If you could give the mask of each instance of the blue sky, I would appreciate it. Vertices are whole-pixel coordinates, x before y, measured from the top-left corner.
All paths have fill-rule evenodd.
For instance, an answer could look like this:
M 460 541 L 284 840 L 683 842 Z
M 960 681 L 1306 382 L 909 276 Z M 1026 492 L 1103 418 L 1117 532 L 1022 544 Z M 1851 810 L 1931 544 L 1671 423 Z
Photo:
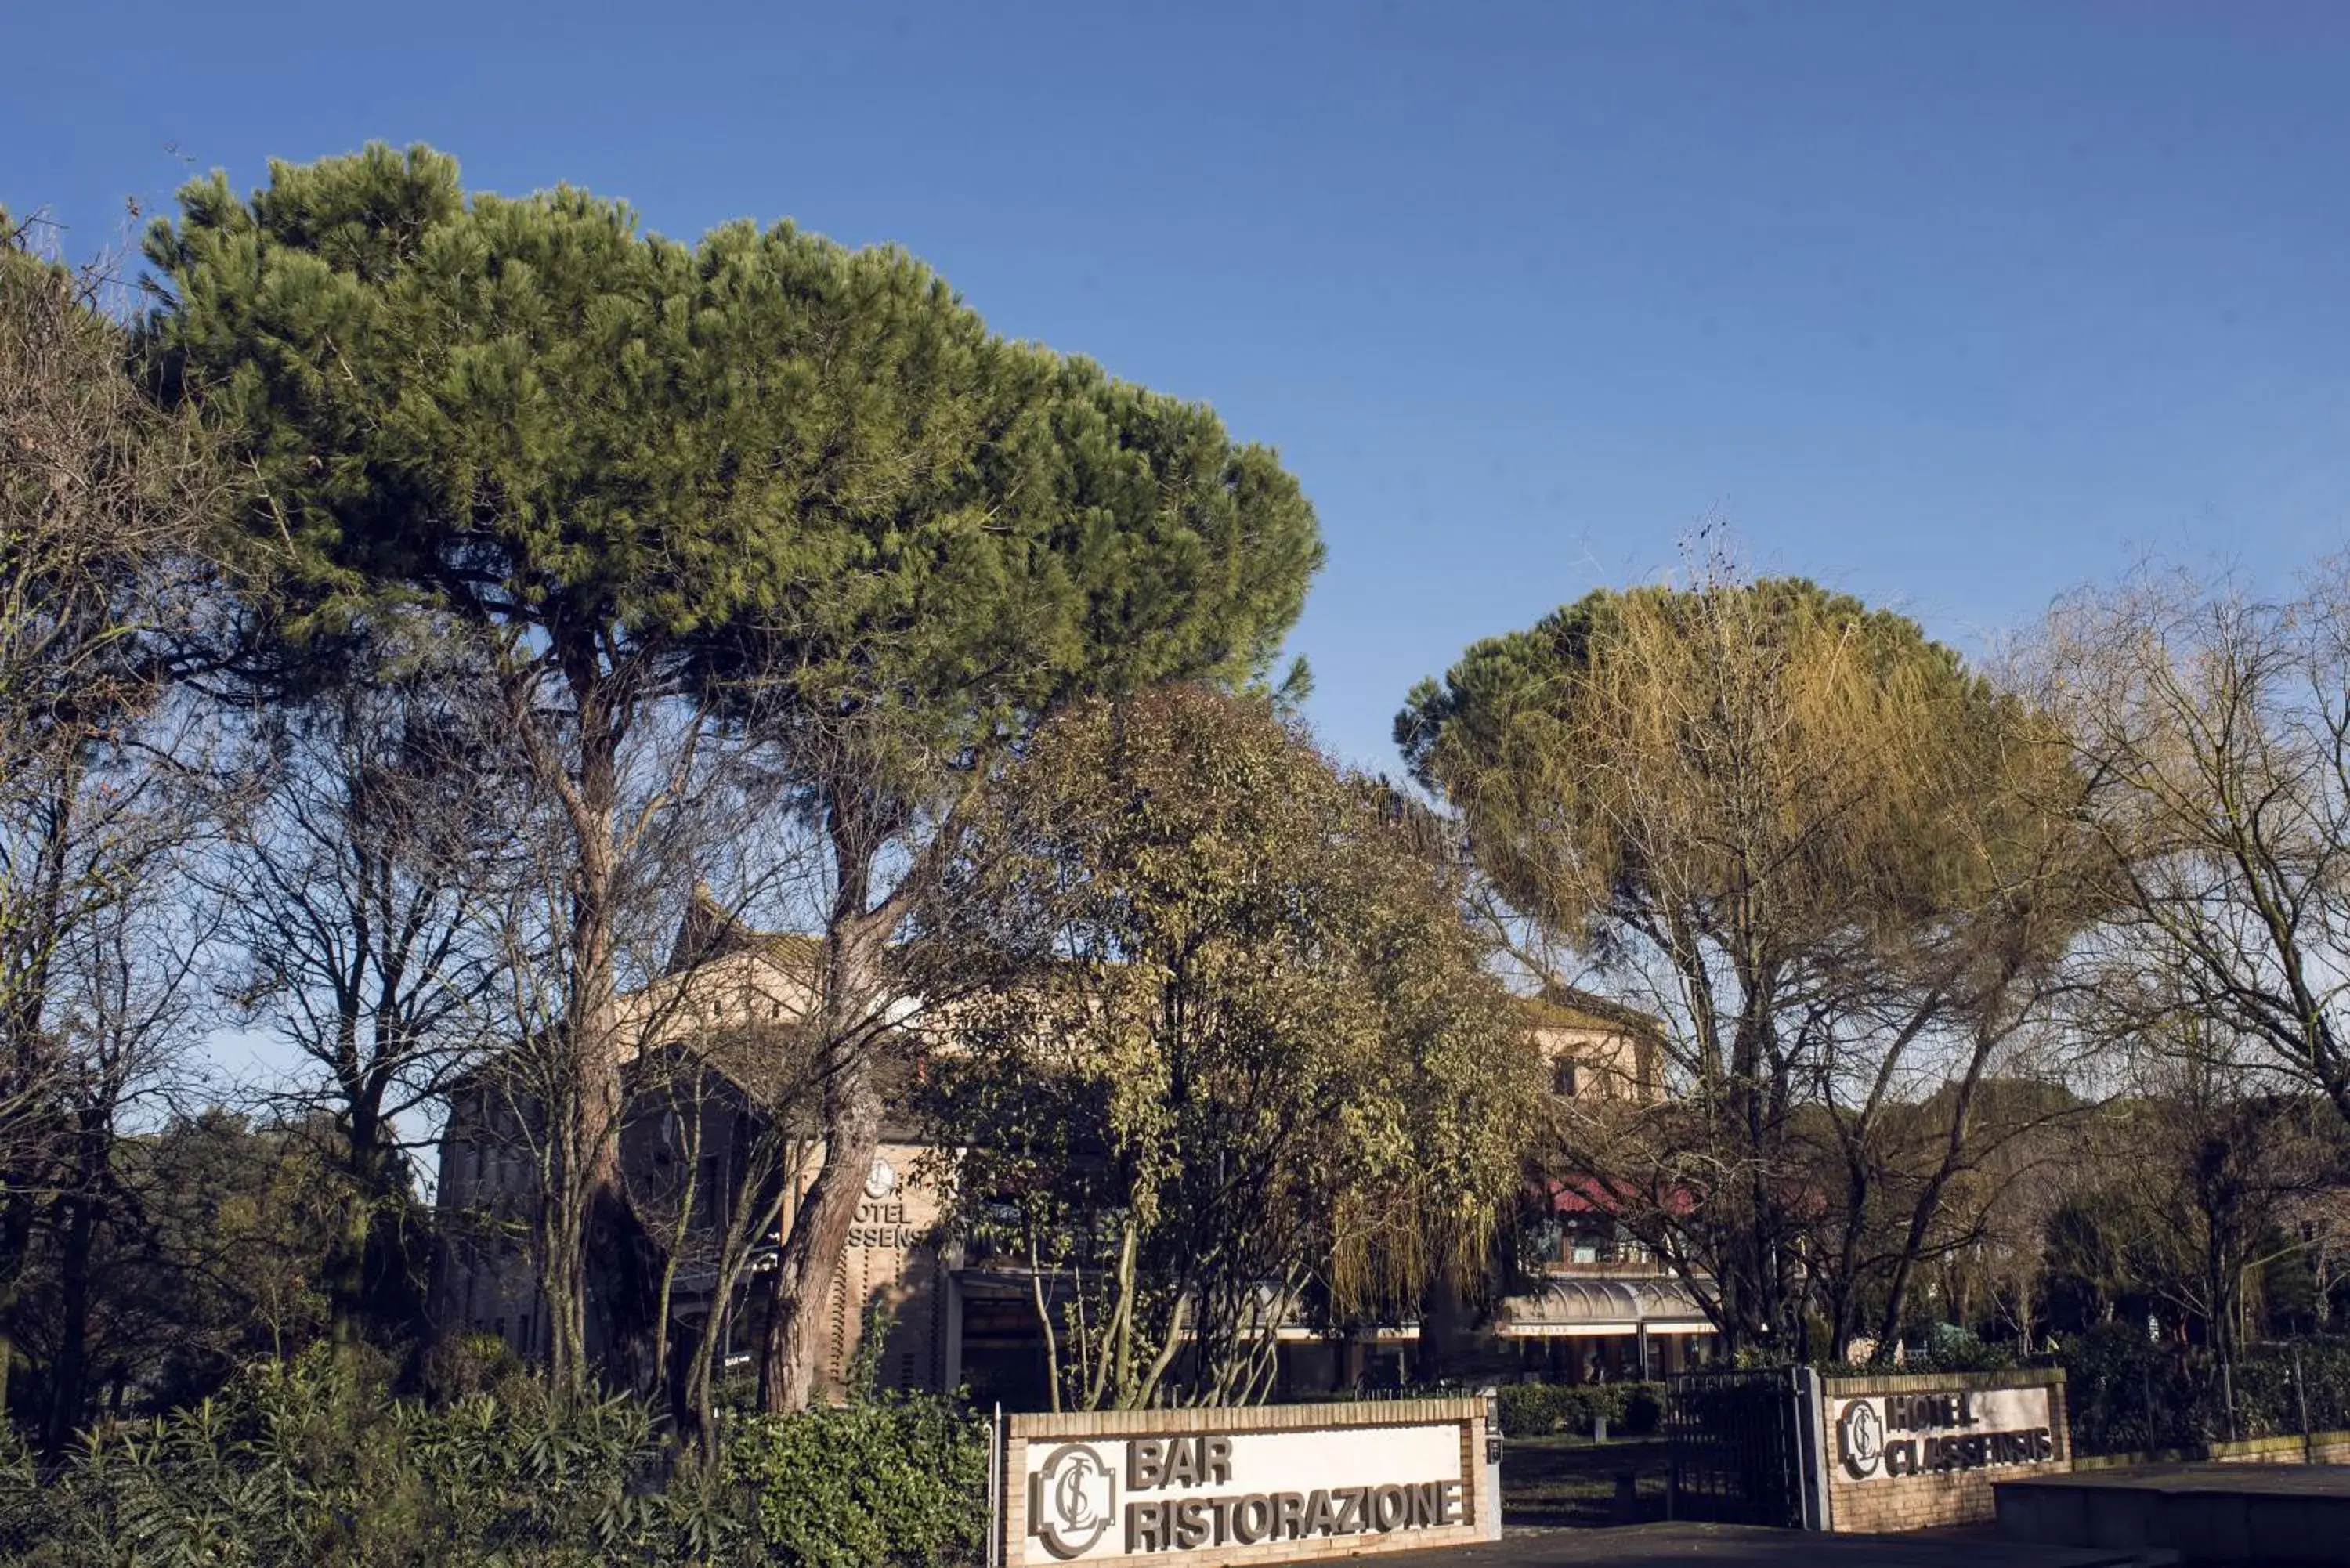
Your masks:
M 1317 669 L 1314 717 L 1342 754 L 1391 768 L 1387 725 L 1405 690 L 1477 637 L 1518 626 L 1592 587 L 1655 576 L 1697 523 L 1724 520 L 1755 568 L 1804 573 L 1909 611 L 1966 647 L 2154 551 L 2276 580 L 2341 545 L 2350 483 L 2348 7 L 2336 5 L 151 5 L 119 0 L 102 8 L 13 7 L 0 23 L 12 90 L 0 103 L 0 203 L 52 209 L 82 250 L 107 238 L 127 196 L 157 210 L 186 173 L 219 165 L 249 186 L 265 163 L 423 139 L 461 157 L 471 185 L 513 192 L 564 180 L 636 202 L 653 228 L 686 236 L 733 216 L 790 217 L 850 243 L 897 240 L 938 266 L 1002 331 L 1094 356 L 1122 375 L 1216 404 L 1237 433 L 1278 446 L 1319 506 L 1331 556 L 1294 641 Z

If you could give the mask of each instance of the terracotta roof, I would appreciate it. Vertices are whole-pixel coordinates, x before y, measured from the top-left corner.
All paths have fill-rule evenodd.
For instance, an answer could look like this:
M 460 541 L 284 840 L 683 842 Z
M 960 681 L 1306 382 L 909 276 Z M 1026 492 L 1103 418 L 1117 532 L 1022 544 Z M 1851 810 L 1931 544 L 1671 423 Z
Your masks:
M 1695 1211 L 1695 1199 L 1686 1189 L 1677 1186 L 1634 1196 L 1629 1205 L 1610 1193 L 1603 1182 L 1590 1177 L 1573 1175 L 1545 1179 L 1539 1184 L 1538 1195 L 1555 1212 L 1615 1214 L 1628 1206 L 1659 1207 L 1675 1215 L 1686 1215 Z

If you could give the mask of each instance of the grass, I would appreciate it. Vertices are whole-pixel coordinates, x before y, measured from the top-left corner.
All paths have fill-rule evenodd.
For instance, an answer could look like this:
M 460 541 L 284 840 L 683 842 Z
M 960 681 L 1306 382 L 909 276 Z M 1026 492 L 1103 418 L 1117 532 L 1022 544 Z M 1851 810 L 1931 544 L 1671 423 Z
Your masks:
M 1585 1528 L 1660 1519 L 1664 1516 L 1668 1446 L 1662 1438 L 1617 1439 L 1597 1444 L 1583 1437 L 1507 1438 L 1503 1444 L 1502 1488 L 1505 1528 Z M 1628 1473 L 1635 1479 L 1629 1505 L 1619 1502 L 1619 1478 Z

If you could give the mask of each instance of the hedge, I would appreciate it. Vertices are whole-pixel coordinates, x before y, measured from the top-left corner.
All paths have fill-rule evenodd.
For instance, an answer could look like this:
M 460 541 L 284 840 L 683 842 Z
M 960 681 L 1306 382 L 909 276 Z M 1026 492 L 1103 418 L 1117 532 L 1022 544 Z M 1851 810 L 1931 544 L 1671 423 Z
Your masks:
M 730 1471 L 755 1491 L 760 1537 L 779 1561 L 818 1568 L 868 1568 L 872 1565 L 936 1568 L 980 1561 L 984 1552 L 989 1424 L 934 1397 L 908 1396 L 788 1417 L 754 1417 L 738 1424 L 727 1445 Z
M 1607 1384 L 1571 1385 L 1535 1383 L 1502 1385 L 1497 1390 L 1501 1425 L 1505 1436 L 1590 1435 L 1596 1417 L 1606 1417 L 1612 1435 L 1644 1436 L 1654 1434 L 1661 1425 L 1664 1397 L 1663 1384 L 1625 1382 Z
M 2226 1438 L 2299 1435 L 2303 1400 L 2312 1431 L 2350 1429 L 2350 1338 L 2317 1335 L 2248 1349 L 2224 1383 L 2210 1357 L 2168 1343 L 2156 1343 L 2135 1325 L 2110 1324 L 2083 1334 L 2051 1359 L 2067 1371 L 2067 1406 L 2074 1449 L 2082 1454 L 2129 1453 L 2194 1448 Z

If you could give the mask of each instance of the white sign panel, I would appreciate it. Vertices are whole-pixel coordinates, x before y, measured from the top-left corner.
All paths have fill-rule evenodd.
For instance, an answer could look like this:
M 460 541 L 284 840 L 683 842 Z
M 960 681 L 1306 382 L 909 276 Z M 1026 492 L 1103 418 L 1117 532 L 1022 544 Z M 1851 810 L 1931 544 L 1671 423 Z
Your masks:
M 1838 1480 L 1866 1481 L 2053 1462 L 2057 1457 L 2050 1388 L 2041 1386 L 1882 1395 L 1829 1401 Z
M 1453 1424 L 1028 1441 L 1025 1462 L 1026 1525 L 1019 1561 L 1045 1564 L 1136 1556 L 1171 1556 L 1222 1548 L 1348 1536 L 1378 1537 L 1381 1545 L 1404 1543 L 1394 1538 L 1472 1523 L 1462 1466 L 1462 1427 Z

